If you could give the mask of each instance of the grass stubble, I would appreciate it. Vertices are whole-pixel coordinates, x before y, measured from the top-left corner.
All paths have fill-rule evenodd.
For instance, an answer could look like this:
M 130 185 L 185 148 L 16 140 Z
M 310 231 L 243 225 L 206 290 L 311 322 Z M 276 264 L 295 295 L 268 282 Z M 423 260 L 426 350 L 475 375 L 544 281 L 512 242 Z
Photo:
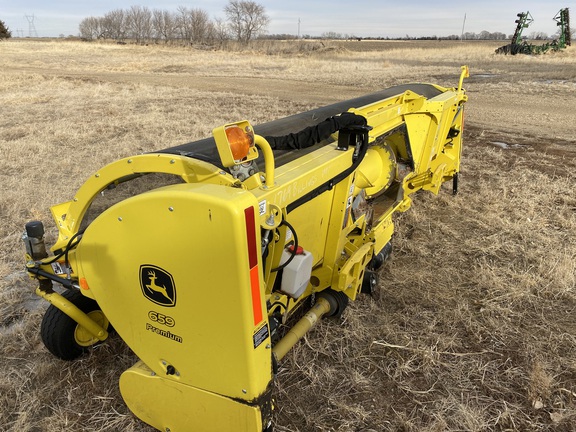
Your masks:
M 549 107 L 557 103 L 574 106 L 574 51 L 540 58 L 495 58 L 491 46 L 478 45 L 474 49 L 403 47 L 380 52 L 335 51 L 298 56 L 210 52 L 163 48 L 20 42 L 0 45 L 3 62 L 14 67 L 37 67 L 16 73 L 0 72 L 0 185 L 0 354 L 4 373 L 0 377 L 0 431 L 152 431 L 129 412 L 118 393 L 118 377 L 137 360 L 118 337 L 114 337 L 80 360 L 69 364 L 52 358 L 39 339 L 39 325 L 46 304 L 37 299 L 22 269 L 21 231 L 26 220 L 41 219 L 48 223 L 48 243 L 54 238 L 48 207 L 69 199 L 88 176 L 109 161 L 207 136 L 214 126 L 246 117 L 256 124 L 321 105 L 313 102 L 281 100 L 269 95 L 247 94 L 232 85 L 228 93 L 152 83 L 99 79 L 89 75 L 95 67 L 116 73 L 185 74 L 186 79 L 218 66 L 232 77 L 240 64 L 243 75 L 310 80 L 329 86 L 360 84 L 360 93 L 408 81 L 453 80 L 439 83 L 453 86 L 457 63 L 468 61 L 474 73 L 488 77 L 471 78 L 460 192 L 453 198 L 446 187 L 438 197 L 419 193 L 411 209 L 397 217 L 393 257 L 380 272 L 380 292 L 375 298 L 363 297 L 349 306 L 340 321 L 323 320 L 283 361 L 276 382 L 276 430 L 281 431 L 572 431 L 576 422 L 576 324 L 573 319 L 576 302 L 576 200 L 573 190 L 576 178 L 574 127 L 567 124 L 551 125 Z M 58 65 L 79 71 L 79 77 L 51 72 Z M 510 112 L 505 101 L 509 94 L 524 110 Z

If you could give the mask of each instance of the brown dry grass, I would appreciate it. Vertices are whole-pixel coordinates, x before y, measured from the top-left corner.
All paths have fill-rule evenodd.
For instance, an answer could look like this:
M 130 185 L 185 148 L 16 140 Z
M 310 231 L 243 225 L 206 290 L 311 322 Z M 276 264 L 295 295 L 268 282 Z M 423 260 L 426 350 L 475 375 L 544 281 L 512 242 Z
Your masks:
M 24 222 L 35 217 L 49 222 L 49 206 L 68 199 L 93 171 L 117 158 L 174 145 L 208 135 L 213 126 L 244 117 L 258 123 L 340 99 L 407 81 L 429 81 L 453 86 L 461 62 L 471 65 L 465 153 L 460 194 L 453 199 L 446 191 L 438 197 L 420 194 L 409 212 L 398 216 L 394 258 L 382 269 L 379 299 L 362 298 L 349 307 L 340 322 L 326 320 L 284 359 L 277 381 L 277 431 L 571 431 L 576 423 L 576 279 L 576 200 L 572 190 L 576 182 L 575 97 L 576 51 L 540 57 L 497 57 L 491 44 L 397 45 L 357 52 L 355 47 L 314 54 L 225 53 L 154 47 L 13 41 L 0 44 L 3 69 L 0 73 L 0 185 L 0 352 L 4 372 L 0 380 L 0 431 L 150 431 L 127 410 L 116 387 L 119 375 L 136 360 L 120 339 L 114 338 L 80 361 L 66 364 L 51 357 L 40 343 L 38 329 L 45 304 L 33 296 L 33 284 L 24 277 L 20 236 Z M 319 93 L 283 92 L 287 81 L 303 88 L 311 81 Z M 210 83 L 209 78 L 227 77 L 228 91 Z M 513 144 L 505 150 L 495 143 Z

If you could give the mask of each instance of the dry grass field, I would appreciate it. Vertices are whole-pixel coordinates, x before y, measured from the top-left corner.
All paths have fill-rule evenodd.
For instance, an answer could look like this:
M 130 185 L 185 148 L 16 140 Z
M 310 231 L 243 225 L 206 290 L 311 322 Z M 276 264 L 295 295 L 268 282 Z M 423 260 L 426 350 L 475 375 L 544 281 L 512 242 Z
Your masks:
M 464 153 L 459 195 L 419 193 L 411 210 L 397 217 L 393 258 L 381 269 L 379 297 L 362 297 L 348 307 L 340 321 L 325 320 L 286 357 L 277 376 L 275 430 L 282 432 L 306 431 L 370 432 L 393 431 L 575 431 L 576 427 L 576 123 L 576 48 L 543 56 L 495 56 L 495 43 L 425 42 L 355 42 L 309 46 L 303 43 L 273 44 L 248 51 L 226 51 L 54 41 L 11 40 L 0 43 L 0 360 L 0 431 L 152 431 L 129 412 L 118 391 L 118 376 L 137 360 L 117 335 L 74 364 L 52 358 L 39 338 L 40 321 L 47 304 L 33 295 L 34 285 L 25 275 L 20 235 L 27 220 L 43 219 L 49 229 L 48 242 L 54 241 L 49 206 L 68 200 L 89 175 L 105 164 L 125 156 L 160 149 L 208 136 L 213 126 L 247 118 L 255 124 L 402 83 L 428 82 L 456 86 L 460 64 L 470 65 Z

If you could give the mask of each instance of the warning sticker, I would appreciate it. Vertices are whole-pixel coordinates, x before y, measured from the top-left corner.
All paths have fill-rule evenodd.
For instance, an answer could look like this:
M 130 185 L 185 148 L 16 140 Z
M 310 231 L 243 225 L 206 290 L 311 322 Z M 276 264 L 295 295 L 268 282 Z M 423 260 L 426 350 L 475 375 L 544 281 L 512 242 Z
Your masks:
M 269 330 L 267 324 L 265 324 L 255 332 L 253 336 L 253 341 L 254 349 L 261 345 L 264 341 L 268 339 L 269 335 Z
M 259 212 L 260 216 L 266 214 L 267 201 L 265 200 L 259 202 Z
M 54 262 L 50 264 L 53 270 L 56 275 L 64 274 L 65 272 L 62 266 L 58 262 Z
M 66 275 L 71 273 L 72 271 L 71 267 L 65 264 L 65 263 L 64 263 L 55 262 L 51 263 L 51 266 L 55 275 Z

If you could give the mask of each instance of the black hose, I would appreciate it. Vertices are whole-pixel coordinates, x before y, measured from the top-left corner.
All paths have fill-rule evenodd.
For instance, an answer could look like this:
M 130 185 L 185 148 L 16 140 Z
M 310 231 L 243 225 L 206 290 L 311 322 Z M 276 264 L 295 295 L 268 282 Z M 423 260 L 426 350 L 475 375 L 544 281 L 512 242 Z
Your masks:
M 292 225 L 285 220 L 283 220 L 280 225 L 284 225 L 288 227 L 291 231 L 294 237 L 294 242 L 292 254 L 287 260 L 286 262 L 271 270 L 271 272 L 276 272 L 283 269 L 284 268 L 293 260 L 297 253 L 298 243 L 298 237 L 296 232 Z
M 84 231 L 85 230 L 82 230 L 73 235 L 70 239 L 65 249 L 64 255 L 65 257 L 65 264 L 67 267 L 71 267 L 69 265 L 69 261 L 68 256 L 69 252 L 72 248 L 77 246 L 81 240 L 81 238 L 73 245 L 72 246 L 72 242 L 77 238 L 83 235 Z
M 64 250 L 57 254 L 48 261 L 43 262 L 44 265 L 51 264 L 55 262 L 63 256 L 65 256 L 65 262 L 67 266 L 68 264 L 68 252 L 79 244 L 80 240 L 73 244 L 72 243 L 75 239 L 83 234 L 85 230 L 82 230 L 73 235 L 68 242 L 64 249 Z

